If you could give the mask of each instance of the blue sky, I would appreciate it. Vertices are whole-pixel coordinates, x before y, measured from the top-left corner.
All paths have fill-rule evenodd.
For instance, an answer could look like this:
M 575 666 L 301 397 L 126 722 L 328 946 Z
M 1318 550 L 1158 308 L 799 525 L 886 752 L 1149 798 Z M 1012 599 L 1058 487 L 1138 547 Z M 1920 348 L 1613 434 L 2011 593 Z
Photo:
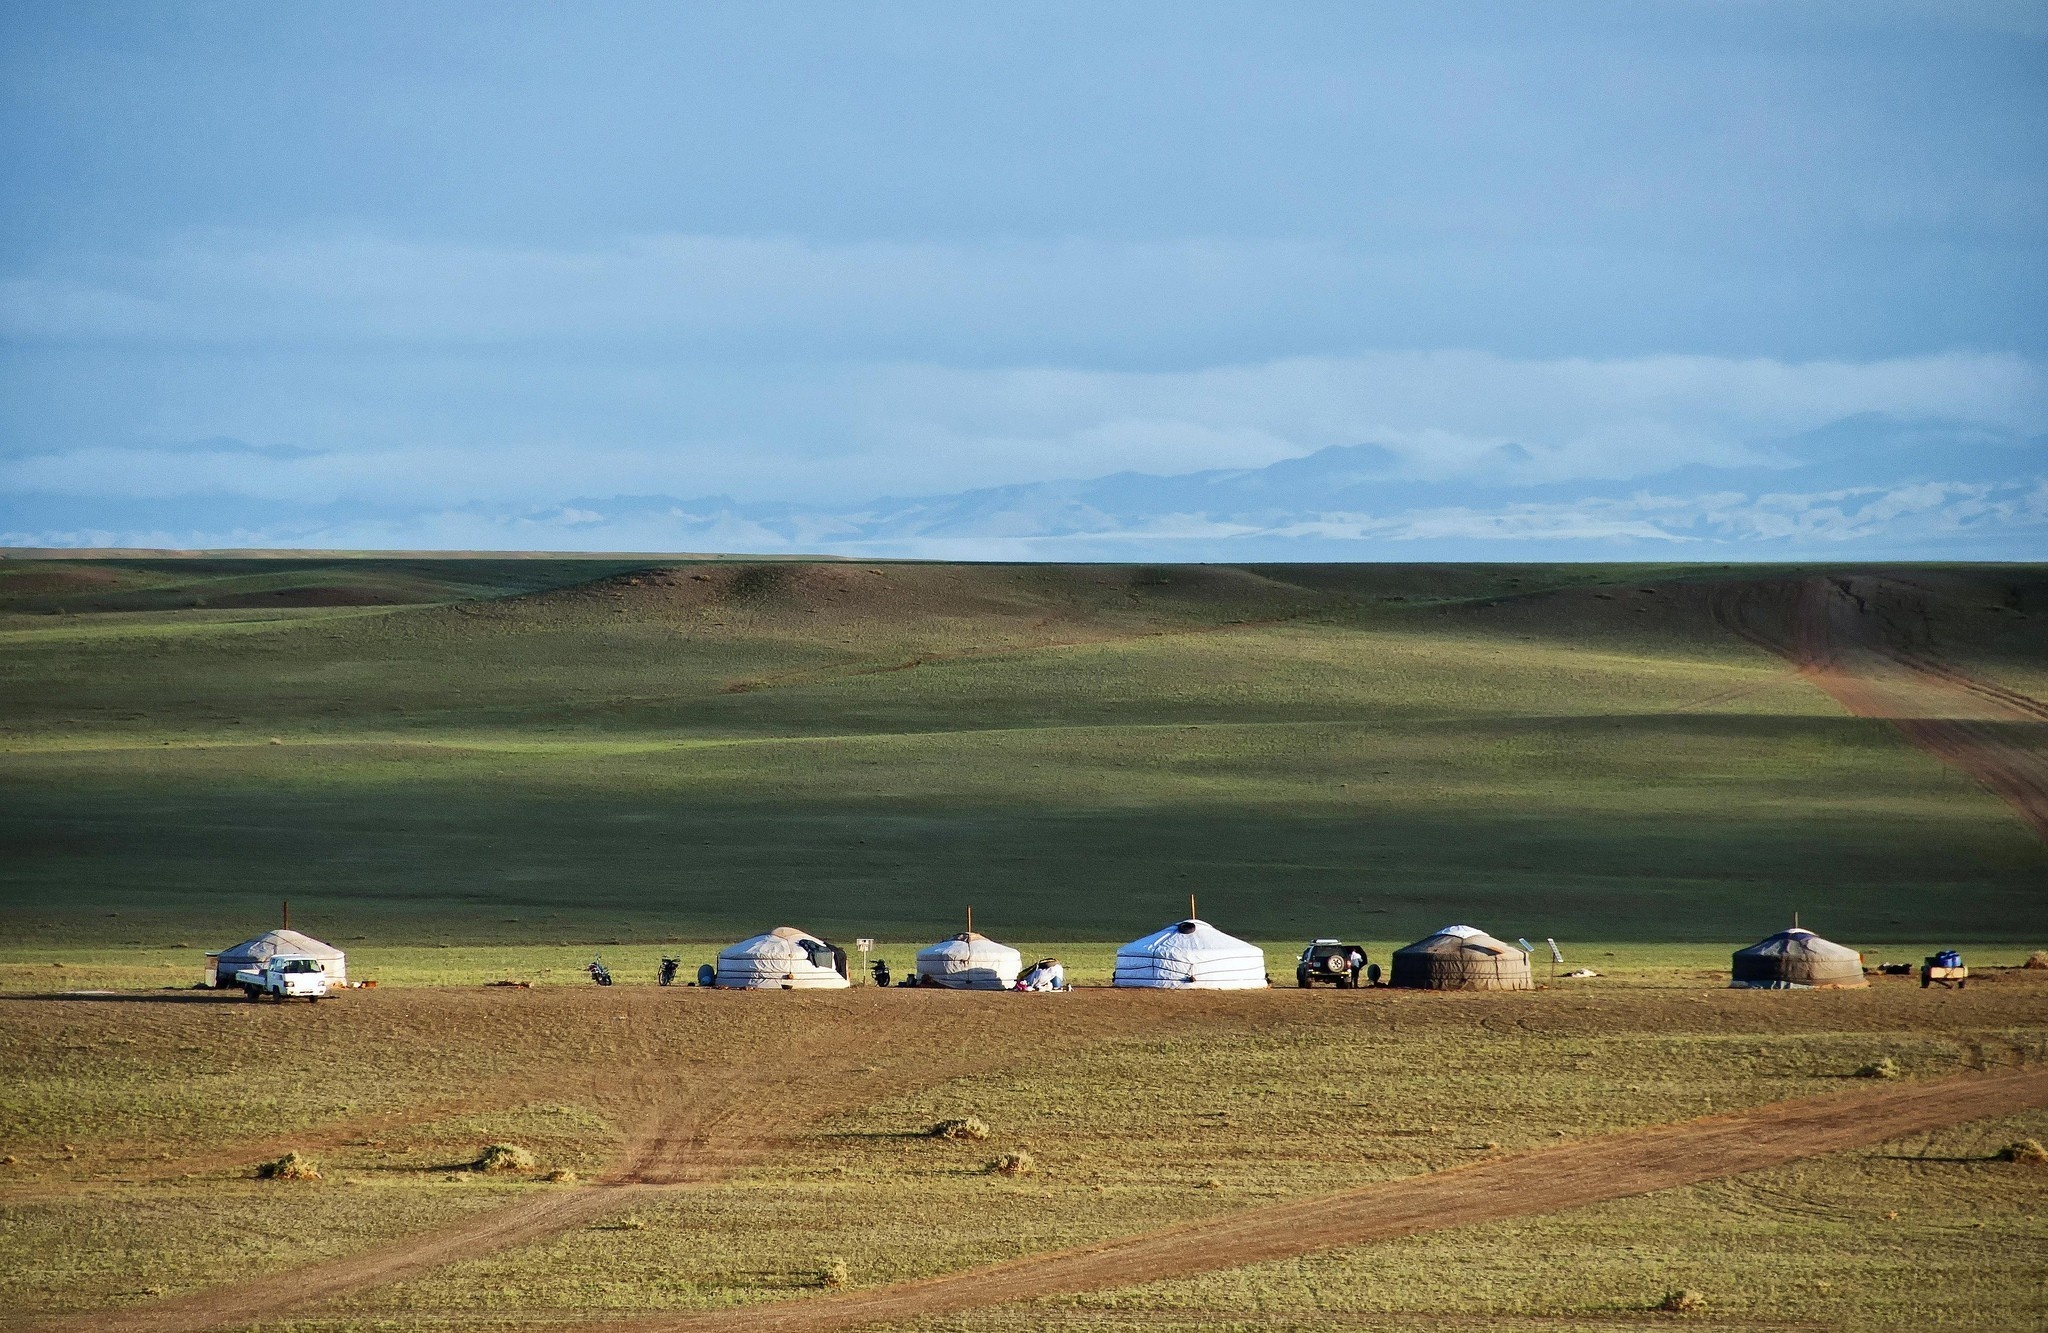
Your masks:
M 2048 557 L 2048 9 L 2032 3 L 1197 4 L 92 4 L 0 0 L 0 542 L 46 544 L 836 550 L 894 554 L 1316 558 L 1889 555 Z M 1069 483 L 1121 474 L 1235 476 L 1228 504 L 1175 482 L 1078 491 Z M 1268 504 L 1243 499 L 1248 475 L 1294 477 Z M 1349 478 L 1303 486 L 1294 461 L 1317 456 Z

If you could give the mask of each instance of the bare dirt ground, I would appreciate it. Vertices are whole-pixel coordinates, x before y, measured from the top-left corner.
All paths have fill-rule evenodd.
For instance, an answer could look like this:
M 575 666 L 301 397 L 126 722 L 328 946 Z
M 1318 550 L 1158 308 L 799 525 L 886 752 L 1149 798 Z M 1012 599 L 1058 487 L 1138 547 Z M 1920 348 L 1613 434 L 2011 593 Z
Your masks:
M 2048 1068 L 2023 1068 L 1776 1103 L 1736 1113 L 1599 1138 L 1481 1164 L 1243 1212 L 1121 1239 L 894 1286 L 729 1312 L 604 1325 L 637 1330 L 779 1330 L 848 1328 L 1179 1277 L 1434 1230 L 1549 1212 L 1711 1180 L 1958 1123 L 2048 1105 Z
M 891 1090 L 939 1082 L 1005 1057 L 1027 1059 L 1060 1046 L 1202 1021 L 1207 1005 L 1091 1006 L 1087 1011 L 1006 1013 L 992 1006 L 952 1006 L 943 994 L 875 1008 L 858 1026 L 831 1024 L 778 1041 L 771 1060 L 753 1048 L 735 1048 L 708 1079 L 703 1068 L 642 1058 L 624 1087 L 611 1094 L 623 1120 L 637 1125 L 610 1173 L 581 1187 L 535 1187 L 535 1195 L 436 1232 L 414 1235 L 328 1260 L 123 1310 L 105 1310 L 37 1325 L 51 1332 L 182 1333 L 249 1322 L 317 1304 L 351 1291 L 400 1281 L 448 1263 L 540 1240 L 635 1205 L 648 1196 L 726 1180 L 812 1121 Z M 802 1097 L 788 1096 L 793 1070 L 801 1070 Z M 731 996 L 739 1003 L 775 1003 L 784 997 Z
M 441 1265 L 534 1242 L 731 1176 L 751 1164 L 801 1148 L 796 1141 L 819 1118 L 974 1072 L 1015 1068 L 1063 1050 L 1134 1037 L 1150 1039 L 1288 1021 L 1306 1002 L 1292 991 L 1138 996 L 1099 991 L 1031 1004 L 944 992 L 847 992 L 821 996 L 662 992 L 650 987 L 620 992 L 532 992 L 521 1011 L 496 1020 L 545 1069 L 567 1043 L 587 1058 L 562 1074 L 628 1131 L 605 1175 L 585 1186 L 526 1185 L 503 1207 L 350 1253 L 151 1303 L 50 1319 L 51 1329 L 194 1330 L 271 1320 L 371 1286 L 411 1279 Z M 2033 1070 L 1882 1087 L 1680 1126 L 1651 1129 L 1249 1212 L 910 1285 L 734 1313 L 735 1327 L 784 1327 L 776 1319 L 854 1323 L 1133 1282 L 1422 1230 L 1558 1208 L 1705 1179 L 2048 1102 L 2048 1071 Z M 1527 1030 L 1573 1031 L 1589 1014 L 1635 1013 L 1634 1024 L 1699 1023 L 1694 1006 L 1732 1003 L 1729 991 L 1670 997 L 1546 996 L 1538 1013 L 1521 997 L 1418 997 L 1376 992 L 1359 994 L 1356 1021 L 1454 1032 L 1512 1022 Z M 296 1012 L 330 1026 L 327 1041 L 344 1051 L 368 1033 L 387 1043 L 441 1034 L 503 1004 L 497 995 L 393 991 L 355 1007 Z M 1826 1014 L 1773 1010 L 1764 1027 L 1802 1032 L 1815 1022 L 1886 1030 L 1911 1021 L 1879 989 L 1836 996 Z M 24 1000 L 18 1019 L 65 1031 L 132 1018 L 133 1004 Z M 1996 987 L 1966 992 L 1973 1021 L 1993 1027 L 2033 990 Z M 723 1327 L 717 1319 L 670 1316 L 642 1327 Z M 164 1011 L 183 1021 L 206 1015 L 189 1004 Z M 497 1076 L 475 1087 L 498 1101 Z M 1981 1066 L 1986 1053 L 1974 1043 L 1965 1062 Z M 254 1165 L 253 1136 L 241 1165 Z
M 1912 743 L 1948 763 L 2009 803 L 2036 834 L 2048 841 L 2048 703 L 1974 676 L 1944 657 L 1928 628 L 1923 592 L 1907 580 L 1873 575 L 1730 586 L 1718 592 L 1714 605 L 1715 618 L 1735 633 L 1791 660 L 1800 674 L 1857 716 L 1885 719 Z
M 123 1311 L 105 1311 L 48 1325 L 53 1330 L 198 1330 L 258 1319 L 285 1309 L 305 1307 L 357 1289 L 399 1281 L 444 1264 L 545 1238 L 628 1206 L 647 1193 L 720 1181 L 759 1157 L 778 1138 L 831 1107 L 813 1101 L 807 1105 L 768 1095 L 795 1064 L 825 1087 L 875 1070 L 867 1061 L 903 1043 L 904 1016 L 872 1022 L 851 1039 L 842 1028 L 808 1046 L 782 1049 L 787 1062 L 743 1062 L 723 1070 L 710 1088 L 653 1064 L 644 1068 L 619 1095 L 639 1127 L 608 1174 L 586 1187 L 552 1189 L 434 1234 L 417 1235 L 305 1267 Z

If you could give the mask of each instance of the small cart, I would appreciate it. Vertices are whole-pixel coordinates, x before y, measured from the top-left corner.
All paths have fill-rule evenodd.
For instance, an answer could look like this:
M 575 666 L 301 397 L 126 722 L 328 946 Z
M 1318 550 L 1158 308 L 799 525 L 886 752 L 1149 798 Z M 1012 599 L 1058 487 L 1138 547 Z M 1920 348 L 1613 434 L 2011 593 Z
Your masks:
M 1952 951 L 1945 951 L 1936 955 L 1925 958 L 1921 971 L 1921 985 L 1923 989 L 1935 984 L 1960 990 L 1966 988 L 1968 973 L 1959 953 Z

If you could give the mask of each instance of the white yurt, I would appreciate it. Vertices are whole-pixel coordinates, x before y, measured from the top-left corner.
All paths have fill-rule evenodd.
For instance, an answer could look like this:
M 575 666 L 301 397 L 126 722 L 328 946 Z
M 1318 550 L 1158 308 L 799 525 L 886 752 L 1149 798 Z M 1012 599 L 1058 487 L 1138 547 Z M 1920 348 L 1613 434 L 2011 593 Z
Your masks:
M 259 968 L 276 954 L 301 954 L 321 960 L 331 985 L 339 986 L 346 983 L 346 964 L 344 951 L 291 929 L 274 929 L 220 951 L 206 954 L 206 983 L 214 987 L 233 986 L 236 970 Z
M 1020 952 L 969 929 L 927 947 L 916 953 L 915 968 L 918 984 L 961 989 L 1011 989 L 1015 984 L 1023 965 Z
M 715 983 L 718 988 L 753 989 L 827 989 L 847 987 L 845 952 L 811 934 L 783 925 L 733 945 L 720 953 L 716 962 Z
M 1265 988 L 1268 984 L 1263 950 L 1231 936 L 1198 919 L 1189 918 L 1121 947 L 1116 954 L 1113 984 L 1119 987 L 1167 988 L 1188 987 L 1226 989 Z

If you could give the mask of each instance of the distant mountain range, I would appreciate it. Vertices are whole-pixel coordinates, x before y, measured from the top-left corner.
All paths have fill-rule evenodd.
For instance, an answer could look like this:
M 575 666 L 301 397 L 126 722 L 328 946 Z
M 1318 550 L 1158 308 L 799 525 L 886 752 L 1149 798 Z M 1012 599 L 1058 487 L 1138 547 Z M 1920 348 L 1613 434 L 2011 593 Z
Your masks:
M 0 539 L 15 545 L 266 546 L 841 553 L 901 557 L 1099 560 L 1586 559 L 2048 559 L 2048 437 L 2021 438 L 1954 423 L 1861 416 L 1751 450 L 1762 461 L 1735 468 L 1693 465 L 1623 481 L 1543 479 L 1544 460 L 1512 443 L 1451 478 L 1409 476 L 1400 455 L 1372 443 L 1334 447 L 1267 466 L 1163 476 L 1131 473 L 831 505 L 806 505 L 653 495 L 585 497 L 518 513 L 471 506 L 451 510 L 367 512 L 358 506 L 288 509 L 272 501 L 239 500 L 86 506 L 72 497 L 13 497 Z

